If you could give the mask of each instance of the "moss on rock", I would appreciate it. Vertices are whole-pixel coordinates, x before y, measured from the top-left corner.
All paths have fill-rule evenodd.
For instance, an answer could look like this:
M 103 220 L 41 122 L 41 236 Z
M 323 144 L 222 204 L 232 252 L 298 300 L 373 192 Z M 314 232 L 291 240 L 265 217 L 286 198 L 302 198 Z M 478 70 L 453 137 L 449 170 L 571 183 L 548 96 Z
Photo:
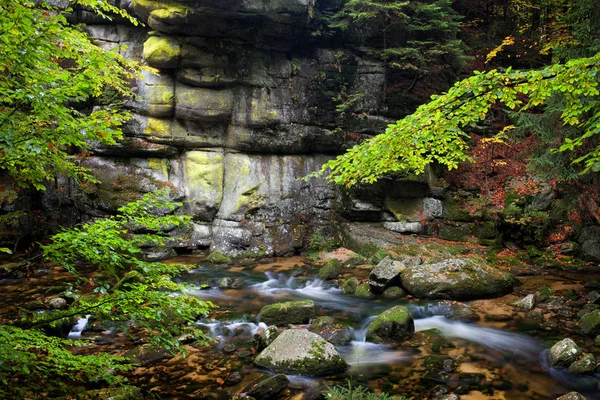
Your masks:
M 318 275 L 321 279 L 325 280 L 330 279 L 334 279 L 340 275 L 342 271 L 342 267 L 340 262 L 336 259 L 332 259 L 327 261 L 325 265 L 320 268 Z
M 356 297 L 369 299 L 375 296 L 373 294 L 371 291 L 369 284 L 365 283 L 358 285 L 354 294 L 355 294 Z
M 412 316 L 406 307 L 402 306 L 395 306 L 379 315 L 369 326 L 367 332 L 367 340 L 377 343 L 400 342 L 412 335 L 415 331 L 414 322 Z
M 350 277 L 352 278 L 346 279 L 343 283 L 342 288 L 342 292 L 348 294 L 348 293 L 353 294 L 356 290 L 359 284 L 358 278 L 354 277 Z
M 178 66 L 181 55 L 181 45 L 178 40 L 172 37 L 160 36 L 150 36 L 144 44 L 143 53 L 143 57 L 148 63 L 150 65 L 157 68 L 174 68 Z
M 591 336 L 595 336 L 600 334 L 600 310 L 597 309 L 584 315 L 579 321 L 579 326 L 581 331 L 584 335 Z
M 271 324 L 281 326 L 291 324 L 297 324 L 308 323 L 315 315 L 315 303 L 311 300 L 306 300 L 302 301 L 292 301 L 272 304 L 262 307 L 260 311 L 260 319 L 270 326 Z
M 206 263 L 217 264 L 227 264 L 231 262 L 231 258 L 225 255 L 221 252 L 217 250 L 210 253 L 210 254 L 202 261 Z

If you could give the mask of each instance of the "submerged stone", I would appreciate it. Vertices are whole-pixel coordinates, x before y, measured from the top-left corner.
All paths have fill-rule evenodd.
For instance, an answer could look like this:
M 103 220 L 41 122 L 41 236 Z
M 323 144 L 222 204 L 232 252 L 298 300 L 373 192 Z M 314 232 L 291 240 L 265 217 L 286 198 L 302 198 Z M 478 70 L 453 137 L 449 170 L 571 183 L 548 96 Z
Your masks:
M 290 329 L 281 333 L 274 342 L 270 345 L 257 356 L 254 362 L 258 365 L 280 373 L 310 376 L 319 376 L 344 371 L 348 365 L 337 351 L 334 346 L 326 341 L 317 334 L 301 329 Z
M 371 292 L 369 284 L 363 283 L 358 286 L 355 291 L 355 295 L 356 297 L 369 299 L 373 297 L 374 297 L 372 292 Z
M 291 324 L 299 324 L 308 323 L 315 315 L 315 303 L 311 300 L 305 300 L 303 301 L 292 301 L 272 304 L 263 307 L 260 311 L 260 320 L 269 325 L 276 325 L 281 326 Z
M 231 262 L 231 258 L 225 255 L 221 252 L 217 250 L 210 253 L 210 254 L 202 261 L 206 263 L 219 264 L 227 264 Z
M 253 397 L 257 399 L 272 399 L 277 397 L 278 393 L 282 391 L 290 382 L 286 375 L 282 374 L 279 374 L 260 381 L 250 386 L 247 390 L 247 395 Z
M 342 292 L 347 294 L 350 293 L 354 293 L 359 284 L 359 280 L 355 277 L 351 277 L 353 278 L 346 279 L 343 284 L 342 287 Z
M 415 331 L 414 322 L 412 316 L 406 307 L 402 306 L 395 306 L 379 315 L 368 327 L 366 338 L 369 341 L 377 343 L 400 342 L 412 335 Z

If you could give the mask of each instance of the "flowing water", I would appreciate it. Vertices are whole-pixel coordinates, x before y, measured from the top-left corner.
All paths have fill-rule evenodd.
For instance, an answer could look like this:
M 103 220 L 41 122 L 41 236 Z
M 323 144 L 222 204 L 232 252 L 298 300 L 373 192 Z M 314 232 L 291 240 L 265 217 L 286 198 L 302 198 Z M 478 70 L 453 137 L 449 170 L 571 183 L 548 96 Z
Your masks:
M 463 399 L 553 399 L 572 390 L 584 393 L 588 399 L 599 399 L 599 375 L 579 377 L 560 369 L 551 368 L 547 363 L 547 348 L 565 335 L 539 330 L 518 331 L 519 321 L 511 321 L 500 328 L 496 323 L 482 321 L 469 323 L 451 320 L 439 315 L 444 313 L 438 302 L 425 302 L 412 300 L 361 299 L 343 294 L 335 284 L 323 281 L 308 274 L 295 276 L 290 266 L 299 260 L 288 260 L 278 265 L 263 265 L 222 269 L 208 266 L 199 266 L 181 279 L 191 285 L 189 293 L 214 303 L 218 308 L 211 317 L 197 321 L 197 325 L 217 341 L 215 346 L 191 349 L 188 358 L 165 359 L 149 366 L 140 368 L 130 377 L 133 382 L 147 389 L 154 388 L 164 399 L 213 398 L 231 398 L 230 394 L 243 392 L 248 384 L 270 372 L 256 368 L 252 361 L 257 352 L 253 347 L 253 338 L 268 327 L 257 317 L 262 306 L 276 302 L 299 299 L 310 299 L 315 302 L 318 316 L 330 316 L 349 327 L 353 336 L 349 344 L 336 347 L 350 366 L 345 373 L 335 376 L 312 378 L 290 376 L 290 388 L 284 392 L 282 398 L 298 400 L 312 398 L 325 385 L 345 384 L 347 378 L 355 383 L 367 385 L 372 391 L 423 399 L 433 398 L 431 389 L 442 384 Z M 405 304 L 415 319 L 416 332 L 411 339 L 397 346 L 370 343 L 364 340 L 367 328 L 376 315 L 397 304 Z M 67 337 L 75 339 L 85 337 L 89 316 L 81 316 Z M 246 286 L 238 289 L 219 289 L 217 282 L 223 277 L 244 279 Z M 222 381 L 233 371 L 240 371 L 243 381 L 227 387 Z M 224 346 L 230 343 L 237 345 L 235 354 L 225 354 Z M 361 278 L 366 277 L 366 271 L 355 270 L 352 274 Z M 583 337 L 573 337 L 578 343 Z M 280 267 L 287 262 L 289 267 Z
M 220 270 L 202 265 L 190 273 L 184 280 L 197 286 L 190 292 L 203 299 L 209 300 L 220 306 L 220 318 L 197 321 L 213 337 L 219 339 L 218 351 L 227 343 L 237 343 L 239 348 L 247 347 L 248 339 L 267 327 L 256 316 L 262 306 L 276 302 L 299 299 L 311 299 L 316 303 L 318 316 L 330 316 L 350 327 L 354 339 L 348 345 L 338 346 L 338 350 L 350 365 L 347 372 L 336 377 L 318 378 L 291 377 L 292 386 L 304 396 L 296 394 L 296 398 L 309 398 L 321 385 L 341 383 L 346 378 L 368 385 L 372 390 L 416 398 L 429 398 L 428 390 L 440 383 L 461 395 L 461 399 L 551 399 L 572 390 L 583 392 L 591 399 L 598 399 L 598 376 L 578 377 L 561 370 L 549 367 L 546 361 L 547 343 L 543 333 L 534 335 L 486 326 L 484 322 L 468 323 L 451 320 L 441 316 L 437 302 L 417 302 L 377 299 L 361 299 L 345 295 L 334 285 L 314 277 L 294 277 L 290 272 L 253 269 Z M 409 308 L 415 319 L 416 335 L 405 344 L 395 346 L 370 343 L 365 341 L 366 328 L 376 315 L 399 302 Z M 222 277 L 243 278 L 248 285 L 241 289 L 215 289 L 217 280 Z M 244 366 L 246 372 L 254 369 L 250 358 Z M 211 289 L 201 289 L 201 283 L 210 283 Z

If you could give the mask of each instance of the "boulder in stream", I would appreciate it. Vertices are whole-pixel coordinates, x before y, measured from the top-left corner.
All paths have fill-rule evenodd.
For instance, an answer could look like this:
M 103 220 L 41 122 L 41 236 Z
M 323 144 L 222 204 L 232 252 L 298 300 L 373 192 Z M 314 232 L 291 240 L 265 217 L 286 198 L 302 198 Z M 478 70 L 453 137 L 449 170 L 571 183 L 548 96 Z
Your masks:
M 315 303 L 311 300 L 305 300 L 301 301 L 291 301 L 273 304 L 262 307 L 260 311 L 260 319 L 268 325 L 284 326 L 290 324 L 299 324 L 308 323 L 315 315 Z
M 412 295 L 419 298 L 463 300 L 498 297 L 508 293 L 512 290 L 514 279 L 512 275 L 489 266 L 484 261 L 478 262 L 473 260 L 455 259 L 449 259 L 438 263 L 432 264 L 417 265 L 402 272 L 402 284 Z
M 385 257 L 371 270 L 368 282 L 372 292 L 375 293 L 383 293 L 389 286 L 397 286 L 400 282 L 400 273 L 406 269 L 405 264 L 399 261 L 392 260 L 390 257 Z
M 264 350 L 255 358 L 255 364 L 279 373 L 309 376 L 319 376 L 344 371 L 348 366 L 335 347 L 316 334 L 303 329 L 290 329 L 283 332 Z
M 579 321 L 579 326 L 581 331 L 584 335 L 591 336 L 595 336 L 600 334 L 600 309 L 596 309 L 584 315 Z
M 378 343 L 400 342 L 412 335 L 415 331 L 414 322 L 412 316 L 406 307 L 402 306 L 396 306 L 385 311 L 375 318 L 368 328 L 366 336 L 367 341 Z
M 355 293 L 357 286 L 358 288 L 359 283 L 358 279 L 356 277 L 352 277 L 348 279 L 346 279 L 343 283 L 342 288 L 342 292 L 346 294 L 350 293 L 351 294 Z
M 568 367 L 582 354 L 581 350 L 573 340 L 567 338 L 558 342 L 552 346 L 548 353 L 548 358 L 549 362 L 552 367 Z
M 262 350 L 267 347 L 276 339 L 279 334 L 279 330 L 275 325 L 271 325 L 264 330 L 264 332 L 256 337 L 257 349 Z
M 582 375 L 593 374 L 596 370 L 596 362 L 595 358 L 593 354 L 584 354 L 580 359 L 574 362 L 569 366 L 568 371 L 573 374 Z
M 340 262 L 336 259 L 331 259 L 325 263 L 320 269 L 318 273 L 319 278 L 325 280 L 329 279 L 333 279 L 339 276 L 342 272 L 342 267 Z
M 522 310 L 529 311 L 533 310 L 535 308 L 536 304 L 536 298 L 535 294 L 530 294 L 528 295 L 522 299 L 511 304 L 515 307 Z
M 311 331 L 318 334 L 323 338 L 334 345 L 338 346 L 345 345 L 351 342 L 352 336 L 350 329 L 346 326 L 335 322 L 333 318 L 326 316 L 322 317 L 319 317 L 311 321 Z

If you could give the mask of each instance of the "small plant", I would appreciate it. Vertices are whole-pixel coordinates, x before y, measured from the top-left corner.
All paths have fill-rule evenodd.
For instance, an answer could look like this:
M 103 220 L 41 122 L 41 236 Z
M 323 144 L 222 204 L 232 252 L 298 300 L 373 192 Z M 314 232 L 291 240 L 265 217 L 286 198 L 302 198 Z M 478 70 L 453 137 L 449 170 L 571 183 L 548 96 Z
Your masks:
M 393 396 L 393 397 L 386 393 L 379 394 L 379 395 L 369 392 L 367 388 L 359 386 L 354 387 L 349 382 L 347 387 L 343 386 L 335 386 L 328 388 L 325 394 L 325 398 L 329 400 L 403 400 L 407 398 L 403 397 L 399 397 Z

